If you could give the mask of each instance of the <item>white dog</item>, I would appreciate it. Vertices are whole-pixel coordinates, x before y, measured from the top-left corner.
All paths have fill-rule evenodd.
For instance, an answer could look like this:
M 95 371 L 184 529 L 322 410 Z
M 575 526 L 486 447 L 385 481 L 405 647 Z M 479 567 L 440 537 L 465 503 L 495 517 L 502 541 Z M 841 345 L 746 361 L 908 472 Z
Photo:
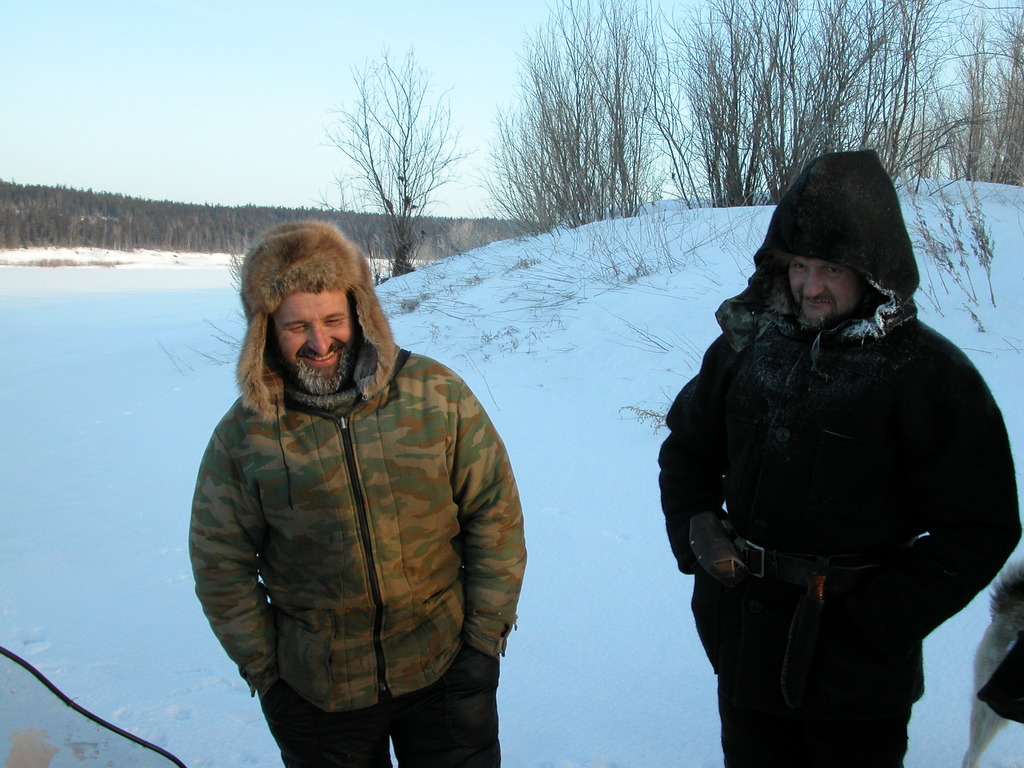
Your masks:
M 1024 629 L 1024 562 L 1019 562 L 1005 569 L 995 582 L 991 597 L 991 623 L 987 628 L 976 652 L 974 664 L 974 692 L 979 691 L 989 679 L 1017 638 L 1018 633 Z M 999 716 L 986 704 L 974 697 L 970 723 L 970 742 L 962 764 L 963 768 L 977 768 L 982 754 L 996 735 L 1009 721 Z

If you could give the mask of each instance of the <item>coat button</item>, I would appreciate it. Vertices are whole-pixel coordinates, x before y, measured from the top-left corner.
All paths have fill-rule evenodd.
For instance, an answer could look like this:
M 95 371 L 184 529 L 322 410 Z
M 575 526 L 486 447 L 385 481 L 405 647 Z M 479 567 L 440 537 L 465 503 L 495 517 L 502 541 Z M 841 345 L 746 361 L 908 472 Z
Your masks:
M 762 603 L 758 600 L 751 600 L 748 604 L 748 610 L 752 613 L 756 614 L 760 613 L 762 609 Z
M 777 441 L 782 442 L 786 442 L 791 438 L 791 434 L 789 429 L 785 427 L 779 427 L 775 432 L 775 437 Z

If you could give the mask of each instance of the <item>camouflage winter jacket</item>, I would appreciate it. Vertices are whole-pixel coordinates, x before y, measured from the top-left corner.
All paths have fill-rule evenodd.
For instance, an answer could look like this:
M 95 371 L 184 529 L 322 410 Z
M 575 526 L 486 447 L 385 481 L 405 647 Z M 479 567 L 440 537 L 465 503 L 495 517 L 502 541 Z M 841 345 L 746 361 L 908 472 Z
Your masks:
M 383 694 L 398 695 L 423 688 L 440 678 L 463 641 L 486 654 L 501 654 L 513 622 L 525 564 L 520 500 L 504 446 L 479 402 L 457 374 L 427 357 L 402 355 L 387 386 L 346 414 L 313 413 L 289 403 L 272 419 L 262 418 L 237 401 L 215 430 L 201 465 L 193 505 L 190 546 L 199 599 L 220 641 L 254 691 L 266 691 L 280 676 L 317 707 L 331 711 L 361 708 L 378 702 Z

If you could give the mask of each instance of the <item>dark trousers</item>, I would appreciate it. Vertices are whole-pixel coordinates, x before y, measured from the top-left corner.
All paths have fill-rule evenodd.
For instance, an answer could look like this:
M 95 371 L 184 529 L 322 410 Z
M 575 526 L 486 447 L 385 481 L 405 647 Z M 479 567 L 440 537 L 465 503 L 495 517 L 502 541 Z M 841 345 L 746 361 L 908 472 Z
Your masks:
M 907 729 L 911 712 L 889 718 L 864 721 L 823 721 L 785 717 L 737 707 L 719 695 L 719 708 L 722 725 L 722 741 L 726 768 L 902 768 L 907 746 Z
M 309 703 L 281 679 L 260 700 L 270 729 L 281 750 L 285 768 L 387 768 L 391 765 L 389 739 L 401 768 L 498 768 L 500 764 L 496 694 L 499 672 L 499 660 L 464 645 L 443 678 L 427 688 L 358 710 L 339 712 L 326 712 Z

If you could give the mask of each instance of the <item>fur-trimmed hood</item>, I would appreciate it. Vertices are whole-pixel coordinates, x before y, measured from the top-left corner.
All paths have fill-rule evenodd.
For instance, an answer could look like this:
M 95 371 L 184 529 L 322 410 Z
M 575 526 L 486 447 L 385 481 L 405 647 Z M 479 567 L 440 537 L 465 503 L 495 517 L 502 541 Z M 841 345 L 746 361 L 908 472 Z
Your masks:
M 244 405 L 265 419 L 274 419 L 283 394 L 283 378 L 270 333 L 271 316 L 290 293 L 300 292 L 346 291 L 355 307 L 355 317 L 363 337 L 354 378 L 361 394 L 365 399 L 382 390 L 392 376 L 397 354 L 389 324 L 378 300 L 368 262 L 362 252 L 331 225 L 315 220 L 279 225 L 271 230 L 246 253 L 240 272 L 240 292 L 247 325 L 237 368 L 237 379 Z
M 748 345 L 771 320 L 772 314 L 795 314 L 788 279 L 788 260 L 780 254 L 793 254 L 840 263 L 862 275 L 872 289 L 861 314 L 844 324 L 840 333 L 845 338 L 880 337 L 899 324 L 917 315 L 912 297 L 919 284 L 918 269 L 894 185 L 874 150 L 825 154 L 809 162 L 779 202 L 773 214 L 765 240 L 754 256 L 755 270 L 744 293 L 722 304 L 715 316 L 736 350 Z

